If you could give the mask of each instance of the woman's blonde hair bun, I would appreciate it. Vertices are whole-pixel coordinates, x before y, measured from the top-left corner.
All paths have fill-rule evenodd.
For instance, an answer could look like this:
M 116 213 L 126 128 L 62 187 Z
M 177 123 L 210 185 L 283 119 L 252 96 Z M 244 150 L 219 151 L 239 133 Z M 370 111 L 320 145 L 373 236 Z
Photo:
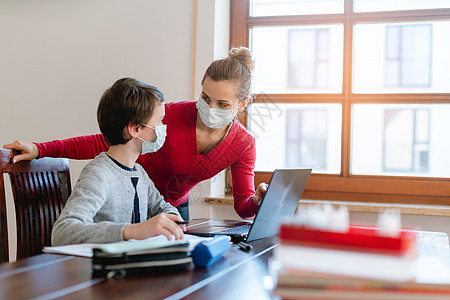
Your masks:
M 225 81 L 232 81 L 237 83 L 237 87 L 236 96 L 241 100 L 251 97 L 251 90 L 252 72 L 254 68 L 254 62 L 248 48 L 244 47 L 237 48 L 232 48 L 228 53 L 228 57 L 223 59 L 219 59 L 212 62 L 206 71 L 202 81 L 202 86 L 206 78 L 209 78 L 216 82 Z
M 251 71 L 253 71 L 255 66 L 251 53 L 249 49 L 245 47 L 239 47 L 237 48 L 232 48 L 228 53 L 228 59 L 232 59 L 237 60 L 248 67 Z

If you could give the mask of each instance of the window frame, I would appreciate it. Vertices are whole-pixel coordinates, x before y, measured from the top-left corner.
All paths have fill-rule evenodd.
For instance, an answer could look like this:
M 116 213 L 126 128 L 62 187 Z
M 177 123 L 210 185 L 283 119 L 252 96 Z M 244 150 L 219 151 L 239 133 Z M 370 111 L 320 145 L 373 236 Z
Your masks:
M 433 177 L 389 176 L 369 175 L 354 175 L 350 173 L 351 127 L 351 108 L 353 104 L 367 103 L 412 104 L 450 104 L 450 93 L 378 94 L 357 94 L 352 92 L 352 60 L 353 28 L 354 24 L 363 22 L 428 21 L 446 19 L 450 20 L 450 9 L 437 9 L 371 12 L 356 13 L 352 11 L 353 0 L 344 0 L 344 14 L 254 17 L 250 16 L 250 0 L 230 0 L 230 47 L 244 46 L 249 47 L 249 32 L 252 27 L 264 25 L 302 25 L 335 23 L 342 23 L 344 27 L 344 45 L 342 93 L 338 94 L 265 94 L 255 95 L 254 103 L 261 103 L 268 98 L 275 103 L 337 103 L 342 105 L 341 162 L 341 174 L 312 174 L 304 191 L 302 199 L 336 200 L 409 204 L 423 204 L 450 205 L 450 179 Z M 272 172 L 255 172 L 255 186 L 262 182 L 269 182 Z M 247 127 L 247 118 L 243 117 L 241 122 Z

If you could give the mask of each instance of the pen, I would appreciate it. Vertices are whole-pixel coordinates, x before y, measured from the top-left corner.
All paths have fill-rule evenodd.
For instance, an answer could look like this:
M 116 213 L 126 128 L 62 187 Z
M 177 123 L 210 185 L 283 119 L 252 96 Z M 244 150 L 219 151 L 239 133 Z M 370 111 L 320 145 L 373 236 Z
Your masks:
M 188 221 L 175 221 L 176 224 L 181 225 L 187 224 L 190 222 Z
M 239 242 L 238 245 L 240 249 L 246 252 L 248 252 L 253 249 L 252 245 L 248 244 L 244 242 Z

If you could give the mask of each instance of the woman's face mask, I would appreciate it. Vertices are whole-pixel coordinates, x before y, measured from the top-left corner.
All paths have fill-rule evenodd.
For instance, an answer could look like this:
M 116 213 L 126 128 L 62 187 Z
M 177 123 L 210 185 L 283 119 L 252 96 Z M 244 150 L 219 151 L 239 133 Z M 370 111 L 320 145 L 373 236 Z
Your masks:
M 228 110 L 224 110 L 216 108 L 210 108 L 208 104 L 204 101 L 202 97 L 199 97 L 196 106 L 198 110 L 200 117 L 202 121 L 207 127 L 212 128 L 220 128 L 230 123 L 234 118 L 234 109 Z
M 167 134 L 166 129 L 167 131 L 167 125 L 162 124 L 154 127 L 144 124 L 141 125 L 154 129 L 157 137 L 156 142 L 146 141 L 139 137 L 136 137 L 142 141 L 142 147 L 141 154 L 143 154 L 155 152 L 159 150 L 163 145 L 165 141 Z

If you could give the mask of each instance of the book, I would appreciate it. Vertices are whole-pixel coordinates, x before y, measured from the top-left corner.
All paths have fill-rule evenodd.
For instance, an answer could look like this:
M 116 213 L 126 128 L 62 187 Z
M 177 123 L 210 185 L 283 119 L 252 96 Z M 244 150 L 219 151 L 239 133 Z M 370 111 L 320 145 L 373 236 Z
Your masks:
M 430 282 L 420 282 L 413 280 L 412 281 L 398 282 L 385 280 L 367 279 L 355 277 L 342 276 L 338 276 L 331 274 L 302 271 L 288 268 L 284 268 L 279 272 L 277 279 L 277 285 L 280 287 L 302 287 L 322 289 L 329 288 L 344 290 L 348 289 L 355 290 L 390 290 L 414 292 L 429 293 L 446 293 L 450 294 L 450 278 L 448 278 L 447 282 L 438 282 L 434 283 Z
M 352 225 L 347 232 L 335 232 L 315 229 L 294 224 L 282 224 L 280 232 L 280 245 L 274 249 L 274 258 L 270 269 L 276 281 L 273 294 L 286 299 L 450 299 L 450 267 L 448 259 L 448 247 L 442 257 L 433 252 L 418 255 L 416 239 L 421 236 L 416 231 L 401 229 L 398 236 L 392 237 L 380 235 L 379 228 Z
M 273 294 L 279 296 L 284 299 L 406 299 L 450 299 L 450 267 L 443 261 L 436 257 L 419 257 L 419 264 L 420 270 L 419 275 L 414 280 L 398 282 L 381 279 L 371 279 L 310 271 L 303 270 L 286 265 L 282 265 L 277 261 L 271 262 L 271 271 L 276 273 L 275 277 L 277 282 Z M 429 276 L 431 270 L 436 276 Z
M 273 294 L 285 299 L 300 299 L 304 300 L 313 299 L 330 299 L 350 300 L 354 299 L 356 300 L 365 299 L 376 300 L 380 299 L 397 300 L 439 300 L 450 299 L 450 294 L 437 292 L 435 293 L 424 293 L 416 291 L 415 292 L 391 290 L 387 289 L 379 290 L 362 290 L 348 289 L 342 290 L 334 288 L 321 289 L 313 288 L 276 287 Z
M 346 276 L 385 280 L 401 282 L 410 280 L 414 278 L 416 274 L 416 261 L 415 256 L 401 256 L 350 251 L 321 248 L 286 245 L 282 243 L 274 249 L 274 258 L 279 261 L 283 265 L 300 270 L 318 272 Z
M 402 255 L 415 255 L 416 249 L 417 232 L 415 230 L 403 229 L 399 230 L 399 235 L 395 237 L 382 235 L 380 228 L 371 226 L 363 226 L 353 225 L 349 226 L 348 230 L 344 232 L 337 232 L 317 229 L 295 224 L 281 224 L 279 236 L 283 244 L 290 244 L 299 245 L 322 248 L 329 248 L 353 251 L 370 252 L 379 254 Z
M 85 243 L 83 244 L 78 244 L 59 246 L 46 246 L 42 249 L 44 253 L 53 254 L 72 255 L 74 256 L 85 257 L 93 257 L 93 249 L 100 247 L 108 244 Z M 193 250 L 195 246 L 199 243 L 203 241 L 211 240 L 211 237 L 200 237 L 188 234 L 184 234 L 184 241 L 189 241 L 189 251 Z M 162 235 L 157 236 L 149 238 L 141 241 L 135 240 L 125 241 L 120 243 L 128 243 L 141 242 L 145 241 L 154 243 L 167 242 L 175 242 L 175 239 L 168 241 L 166 237 Z
M 59 246 L 46 246 L 43 248 L 43 252 L 49 254 L 71 255 L 72 256 L 85 257 L 89 258 L 93 256 L 93 252 L 92 249 L 101 245 L 102 244 L 87 243 L 83 243 L 85 244 L 78 244 Z

